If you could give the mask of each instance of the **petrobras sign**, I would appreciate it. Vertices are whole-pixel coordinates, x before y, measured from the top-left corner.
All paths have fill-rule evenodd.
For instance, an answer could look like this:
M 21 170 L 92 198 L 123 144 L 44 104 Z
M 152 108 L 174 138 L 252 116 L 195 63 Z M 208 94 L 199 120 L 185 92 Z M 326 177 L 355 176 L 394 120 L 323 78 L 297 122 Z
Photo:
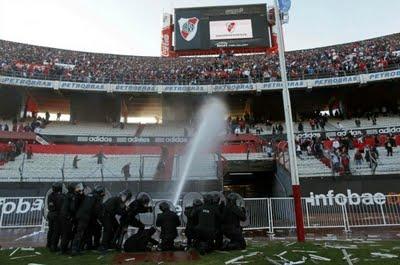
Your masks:
M 205 85 L 152 85 L 146 84 L 140 85 L 97 83 L 54 81 L 4 76 L 0 76 L 0 84 L 9 85 L 32 87 L 55 89 L 79 90 L 84 91 L 124 92 L 153 93 L 201 93 L 224 92 L 247 91 L 278 90 L 283 89 L 283 83 L 278 81 L 259 83 L 248 83 Z M 328 86 L 334 86 L 363 83 L 400 78 L 400 69 L 390 71 L 366 74 L 327 78 L 288 81 L 288 89 L 319 87 Z
M 204 85 L 166 85 L 162 87 L 162 92 L 169 93 L 180 93 L 187 92 L 185 93 L 200 92 L 208 92 L 208 86 Z
M 378 192 L 373 194 L 374 193 L 361 193 L 363 194 L 354 193 L 349 189 L 347 189 L 346 193 L 339 193 L 335 194 L 333 190 L 329 190 L 327 194 L 315 194 L 312 192 L 310 192 L 310 197 L 306 198 L 306 202 L 312 206 L 334 206 L 357 205 L 382 205 L 386 204 L 386 196 L 382 193 Z
M 257 89 L 257 85 L 259 85 L 260 84 L 252 83 L 242 83 L 240 84 L 231 84 L 215 85 L 211 86 L 213 87 L 212 91 L 215 92 L 219 92 L 238 91 L 253 91 Z
M 14 77 L 0 76 L 0 84 L 8 85 L 23 86 L 31 87 L 46 88 L 52 88 L 54 87 L 53 83 L 55 82 L 51 81 L 34 79 L 22 78 Z
M 0 198 L 0 211 L 1 215 L 22 214 L 26 214 L 34 212 L 39 212 L 41 216 L 41 214 L 44 203 L 44 198 L 24 197 L 13 197 L 9 198 Z
M 400 78 L 400 70 L 392 70 L 394 71 L 389 71 L 376 73 L 366 74 L 366 81 L 375 81 L 391 79 Z
M 147 92 L 145 93 L 152 92 L 156 92 L 158 91 L 157 87 L 159 86 L 151 85 L 130 85 L 118 84 L 116 85 L 111 85 L 111 90 L 117 92 Z
M 76 90 L 91 91 L 106 91 L 110 90 L 108 89 L 110 85 L 109 84 L 99 83 L 91 83 L 71 82 L 65 82 L 61 81 L 58 85 L 58 89 Z
M 281 82 L 269 82 L 267 83 L 262 83 L 258 84 L 259 88 L 259 90 L 278 90 L 283 89 L 283 83 Z M 288 87 L 289 89 L 298 88 L 303 88 L 308 86 L 308 84 L 307 80 L 298 80 L 294 81 L 289 81 L 288 83 Z
M 347 84 L 351 84 L 360 83 L 360 76 L 356 75 L 358 76 L 347 76 L 341 77 L 327 78 L 311 80 L 309 86 L 312 87 L 331 86 L 342 85 Z

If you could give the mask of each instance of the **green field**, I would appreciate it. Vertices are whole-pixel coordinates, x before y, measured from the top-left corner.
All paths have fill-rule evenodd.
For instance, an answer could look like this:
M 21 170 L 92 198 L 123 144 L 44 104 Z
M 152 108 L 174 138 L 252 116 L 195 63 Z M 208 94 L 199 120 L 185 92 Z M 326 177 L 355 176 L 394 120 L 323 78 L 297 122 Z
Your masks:
M 26 251 L 18 250 L 13 256 L 9 256 L 15 249 L 4 249 L 0 251 L 0 265 L 9 265 L 20 264 L 27 265 L 31 263 L 47 265 L 83 265 L 106 264 L 110 265 L 117 264 L 196 264 L 200 265 L 217 264 L 223 264 L 227 261 L 238 256 L 252 255 L 255 252 L 261 252 L 254 256 L 246 257 L 239 261 L 244 261 L 248 263 L 235 263 L 238 264 L 252 264 L 256 265 L 275 264 L 267 260 L 270 258 L 283 265 L 284 261 L 275 255 L 285 252 L 282 257 L 290 261 L 299 261 L 306 257 L 307 258 L 304 264 L 348 264 L 343 258 L 343 253 L 340 247 L 345 247 L 348 254 L 351 254 L 353 264 L 360 264 L 364 265 L 373 264 L 396 265 L 400 264 L 400 258 L 385 258 L 372 256 L 370 252 L 376 252 L 396 255 L 400 257 L 400 241 L 379 241 L 364 243 L 360 241 L 311 241 L 304 244 L 278 241 L 265 241 L 265 243 L 253 243 L 248 247 L 246 251 L 237 251 L 228 253 L 222 252 L 217 252 L 201 257 L 198 261 L 184 262 L 151 262 L 125 261 L 125 257 L 121 263 L 116 260 L 118 253 L 114 252 L 101 256 L 98 252 L 92 251 L 76 257 L 63 256 L 59 254 L 49 253 L 46 249 L 40 248 L 34 250 Z M 321 256 L 329 259 L 332 261 L 322 261 L 310 258 L 309 252 L 314 252 L 315 255 Z M 28 255 L 36 255 L 33 257 L 17 258 Z

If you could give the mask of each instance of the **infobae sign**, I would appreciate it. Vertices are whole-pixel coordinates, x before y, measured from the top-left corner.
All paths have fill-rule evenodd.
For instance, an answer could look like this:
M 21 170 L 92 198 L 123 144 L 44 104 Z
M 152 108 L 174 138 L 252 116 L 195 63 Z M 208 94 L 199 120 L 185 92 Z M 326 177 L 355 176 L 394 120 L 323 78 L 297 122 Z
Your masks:
M 384 205 L 386 202 L 386 196 L 382 193 L 361 193 L 363 194 L 354 193 L 348 188 L 346 193 L 339 193 L 335 194 L 333 190 L 329 190 L 327 194 L 315 194 L 312 192 L 310 192 L 310 197 L 306 198 L 306 202 L 312 206 L 334 206 L 357 205 Z
M 21 197 L 17 198 L 0 198 L 0 212 L 2 215 L 19 214 L 27 214 L 31 212 L 37 212 L 37 211 L 41 212 L 43 207 L 44 202 L 44 198 L 28 198 Z

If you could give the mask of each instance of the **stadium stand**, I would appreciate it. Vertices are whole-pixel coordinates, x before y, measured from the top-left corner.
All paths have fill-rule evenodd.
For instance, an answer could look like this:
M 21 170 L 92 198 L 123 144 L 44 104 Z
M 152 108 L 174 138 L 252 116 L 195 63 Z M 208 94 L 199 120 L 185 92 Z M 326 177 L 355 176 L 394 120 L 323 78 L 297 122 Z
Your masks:
M 113 136 L 134 136 L 139 126 L 135 124 L 126 124 L 123 129 L 113 127 L 109 124 L 103 123 L 95 123 L 85 122 L 74 124 L 67 122 L 50 122 L 46 127 L 41 130 L 41 134 L 46 135 L 76 135 Z
M 185 136 L 185 131 L 186 129 L 187 133 L 186 137 L 192 136 L 192 130 L 189 125 L 184 124 L 180 123 L 176 123 L 172 124 L 163 125 L 159 124 L 148 124 L 144 125 L 143 129 L 140 135 L 141 136 L 155 137 L 158 136 L 174 136 L 181 137 Z
M 82 52 L 49 48 L 0 40 L 0 75 L 16 76 L 29 78 L 74 81 L 98 83 L 161 84 L 197 84 L 251 82 L 264 82 L 279 80 L 278 57 L 276 53 L 267 55 L 261 54 L 241 56 L 197 57 L 168 58 L 114 55 Z M 355 74 L 380 71 L 391 68 L 400 63 L 400 34 L 393 34 L 387 36 L 339 45 L 313 49 L 294 51 L 286 53 L 288 76 L 291 80 Z

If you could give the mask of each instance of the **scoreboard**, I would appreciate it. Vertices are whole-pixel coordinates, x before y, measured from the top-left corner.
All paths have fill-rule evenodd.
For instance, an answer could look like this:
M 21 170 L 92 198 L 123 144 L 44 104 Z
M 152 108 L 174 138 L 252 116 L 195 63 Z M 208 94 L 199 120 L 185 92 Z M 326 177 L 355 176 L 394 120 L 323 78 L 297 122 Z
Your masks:
M 270 47 L 270 37 L 267 20 L 267 7 L 264 3 L 254 5 L 220 6 L 214 7 L 186 8 L 175 9 L 175 30 L 175 51 L 196 50 L 206 50 L 218 48 L 257 47 Z

